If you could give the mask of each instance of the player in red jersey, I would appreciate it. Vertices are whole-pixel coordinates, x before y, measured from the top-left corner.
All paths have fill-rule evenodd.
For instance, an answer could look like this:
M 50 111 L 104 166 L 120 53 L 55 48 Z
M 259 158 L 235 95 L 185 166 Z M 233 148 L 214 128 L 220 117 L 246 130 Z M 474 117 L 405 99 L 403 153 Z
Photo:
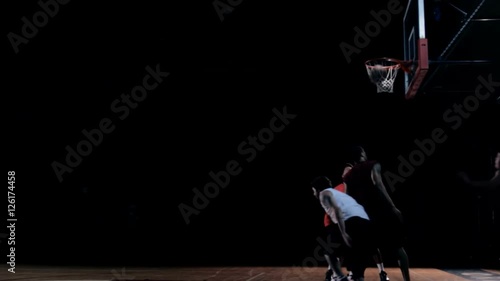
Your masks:
M 408 257 L 404 248 L 406 236 L 403 218 L 401 213 L 392 200 L 385 187 L 382 176 L 380 163 L 376 161 L 368 160 L 365 150 L 360 146 L 355 146 L 351 148 L 351 161 L 352 167 L 346 169 L 343 178 L 347 194 L 354 198 L 357 202 L 363 206 L 374 226 L 377 246 L 381 249 L 396 251 L 398 258 L 398 263 L 402 273 L 404 281 L 410 281 L 409 266 Z

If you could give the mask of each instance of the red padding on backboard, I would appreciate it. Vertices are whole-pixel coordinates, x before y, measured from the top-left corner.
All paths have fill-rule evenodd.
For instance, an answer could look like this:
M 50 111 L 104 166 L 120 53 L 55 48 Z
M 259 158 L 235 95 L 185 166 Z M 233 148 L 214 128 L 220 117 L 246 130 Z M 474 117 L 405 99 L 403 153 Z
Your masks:
M 427 39 L 423 38 L 418 40 L 418 65 L 413 78 L 411 82 L 407 93 L 405 98 L 410 99 L 414 97 L 418 91 L 427 73 L 429 68 L 428 51 Z

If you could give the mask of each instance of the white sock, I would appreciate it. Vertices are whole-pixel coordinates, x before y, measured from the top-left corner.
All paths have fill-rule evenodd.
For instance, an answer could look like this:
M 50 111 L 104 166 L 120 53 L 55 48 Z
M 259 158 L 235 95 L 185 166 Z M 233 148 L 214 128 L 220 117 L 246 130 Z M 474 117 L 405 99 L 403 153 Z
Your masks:
M 380 273 L 385 270 L 384 269 L 383 263 L 379 263 L 378 265 L 377 263 L 377 267 L 379 271 L 379 273 Z
M 328 270 L 333 270 L 332 262 L 329 255 L 324 255 L 325 258 L 328 264 Z

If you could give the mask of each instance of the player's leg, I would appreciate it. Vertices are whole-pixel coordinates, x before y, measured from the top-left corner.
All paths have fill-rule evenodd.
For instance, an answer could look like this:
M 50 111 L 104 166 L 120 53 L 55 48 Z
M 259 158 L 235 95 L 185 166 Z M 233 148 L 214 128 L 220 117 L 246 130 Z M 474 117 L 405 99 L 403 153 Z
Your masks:
M 381 233 L 377 227 L 376 223 L 370 220 L 370 224 L 371 230 L 369 236 L 366 237 L 367 243 L 367 247 L 371 256 L 377 267 L 380 281 L 389 281 L 388 275 L 385 271 L 383 257 L 379 248 L 380 245 L 379 240 L 380 239 L 378 233 Z
M 397 250 L 398 260 L 398 264 L 402 273 L 404 281 L 410 281 L 409 265 L 409 261 L 408 256 L 404 248 L 403 247 L 399 247 Z
M 328 266 L 327 270 L 325 274 L 325 281 L 330 281 L 335 278 L 343 275 L 339 259 L 335 253 L 331 252 L 327 252 L 325 249 L 323 255 L 327 262 Z
M 391 232 L 392 234 L 389 242 L 395 243 L 391 245 L 393 249 L 396 249 L 396 253 L 398 258 L 398 264 L 400 268 L 404 281 L 410 281 L 409 263 L 409 259 L 407 254 L 404 248 L 404 246 L 406 239 L 406 234 L 404 222 L 399 219 L 395 218 L 392 224 L 393 228 Z
M 337 280 L 343 278 L 345 275 L 342 270 L 341 265 L 342 254 L 341 249 L 344 242 L 343 241 L 337 224 L 332 224 L 325 227 L 326 233 L 326 244 L 336 245 L 336 247 L 328 249 L 324 248 L 323 250 L 323 254 L 328 265 L 328 269 L 325 275 L 325 281 L 329 281 L 333 279 Z
M 329 266 L 327 271 L 325 275 L 325 281 L 329 281 L 342 279 L 345 276 L 342 271 L 341 266 L 339 259 L 335 255 L 325 254 L 325 258 L 327 261 Z
M 404 281 L 410 281 L 409 263 L 409 259 L 407 254 L 404 248 L 406 237 L 406 233 L 404 224 L 398 217 L 393 214 L 387 214 L 387 219 L 383 225 L 383 231 L 378 232 L 382 234 L 382 242 L 386 249 L 394 249 L 398 260 L 398 264 Z
M 386 281 L 390 280 L 386 272 L 385 271 L 382 255 L 378 247 L 374 251 L 376 252 L 372 254 L 374 262 L 375 262 L 378 269 L 379 277 L 380 277 L 380 281 Z
M 343 259 L 342 261 L 341 259 L 341 264 L 344 265 L 348 273 L 347 272 L 348 280 L 352 280 L 353 273 L 352 271 L 352 267 L 347 260 Z
M 327 263 L 327 270 L 325 274 L 325 281 L 331 281 L 333 277 L 334 277 L 339 273 L 335 273 L 338 272 L 337 267 L 334 262 L 336 258 L 334 254 L 333 253 L 334 249 L 328 249 L 324 246 L 322 249 L 323 258 L 324 257 Z M 325 240 L 327 245 L 329 243 L 328 242 L 331 237 L 331 233 L 328 233 L 328 229 L 324 229 L 325 232 L 323 236 L 326 240 Z
M 333 270 L 334 266 L 332 262 L 332 259 L 328 253 L 324 253 L 324 257 L 327 262 L 328 266 L 328 268 L 325 274 L 325 281 L 331 281 L 334 276 L 335 278 L 335 274 L 336 275 Z
M 347 234 L 351 237 L 352 241 L 348 257 L 349 257 L 349 264 L 352 269 L 352 280 L 357 281 L 364 281 L 364 274 L 366 269 L 372 258 L 374 252 L 375 246 L 372 242 L 373 238 L 371 237 L 372 233 L 370 223 L 369 221 L 358 217 L 352 217 L 345 221 L 346 230 Z

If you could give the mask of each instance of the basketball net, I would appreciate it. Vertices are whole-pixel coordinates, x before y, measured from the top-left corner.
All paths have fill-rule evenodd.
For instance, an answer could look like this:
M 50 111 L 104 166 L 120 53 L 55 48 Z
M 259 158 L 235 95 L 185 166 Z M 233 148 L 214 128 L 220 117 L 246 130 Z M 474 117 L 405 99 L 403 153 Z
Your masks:
M 394 87 L 394 82 L 400 69 L 402 69 L 406 72 L 410 72 L 405 63 L 396 59 L 386 58 L 375 58 L 377 59 L 372 59 L 365 62 L 366 69 L 371 82 L 376 85 L 377 89 L 377 93 L 385 92 L 389 93 L 393 93 Z

